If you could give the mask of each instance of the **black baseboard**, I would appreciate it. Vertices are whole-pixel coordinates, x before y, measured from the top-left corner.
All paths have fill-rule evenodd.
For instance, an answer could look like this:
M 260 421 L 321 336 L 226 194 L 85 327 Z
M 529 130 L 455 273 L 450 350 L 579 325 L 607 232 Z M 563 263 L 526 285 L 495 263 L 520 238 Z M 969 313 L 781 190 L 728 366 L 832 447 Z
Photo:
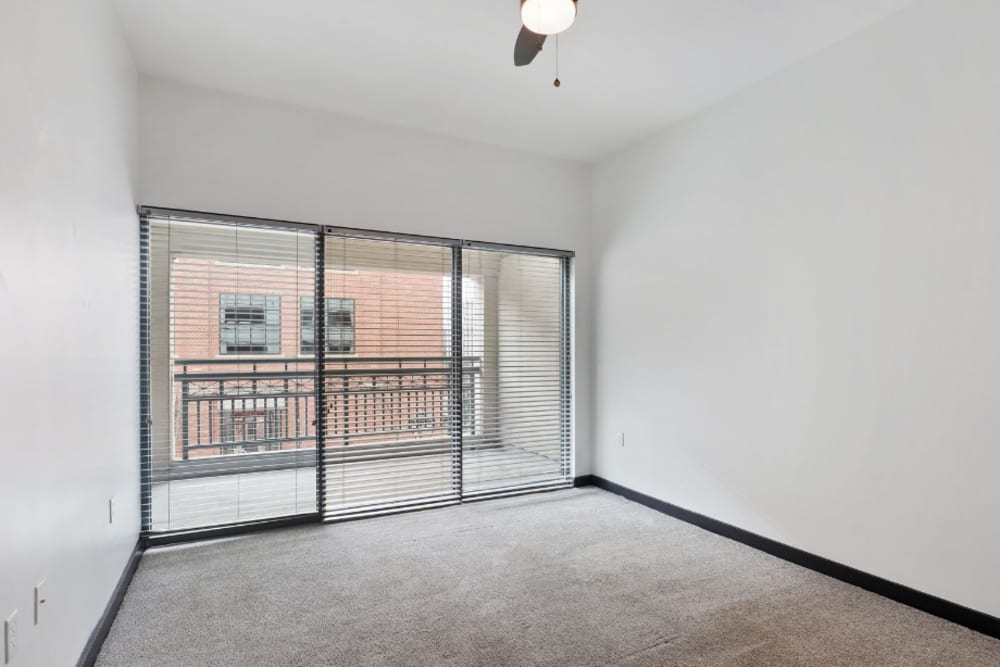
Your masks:
M 594 475 L 588 475 L 576 478 L 574 486 L 593 485 L 678 519 L 788 561 L 963 626 L 1000 640 L 1000 618 L 995 617 L 853 568 L 817 555 L 804 551 L 641 493 Z
M 120 607 L 123 599 L 135 573 L 144 550 L 144 545 L 140 539 L 135 547 L 103 613 L 91 634 L 77 663 L 77 667 L 92 667 L 95 663 Z

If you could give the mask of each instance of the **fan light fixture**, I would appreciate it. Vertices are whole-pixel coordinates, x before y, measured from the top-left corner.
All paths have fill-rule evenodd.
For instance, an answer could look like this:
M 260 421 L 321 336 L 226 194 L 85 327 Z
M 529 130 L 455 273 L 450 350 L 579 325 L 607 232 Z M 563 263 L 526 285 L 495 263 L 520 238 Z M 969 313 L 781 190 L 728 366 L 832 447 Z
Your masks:
M 551 35 L 559 33 L 569 28 L 575 20 L 577 9 L 576 0 L 521 0 L 521 18 L 524 25 L 530 31 L 539 35 Z

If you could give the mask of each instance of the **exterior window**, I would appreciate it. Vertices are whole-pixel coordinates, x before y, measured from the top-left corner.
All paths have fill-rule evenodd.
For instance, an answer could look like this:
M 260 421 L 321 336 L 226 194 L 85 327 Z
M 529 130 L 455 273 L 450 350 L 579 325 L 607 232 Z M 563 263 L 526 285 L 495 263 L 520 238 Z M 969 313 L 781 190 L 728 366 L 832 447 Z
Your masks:
M 326 324 L 327 354 L 353 354 L 355 349 L 355 299 L 337 298 L 326 298 Z M 315 341 L 315 301 L 313 297 L 302 297 L 300 310 L 301 354 L 314 354 L 316 350 Z
M 220 354 L 279 354 L 281 346 L 280 341 L 280 295 L 220 294 Z

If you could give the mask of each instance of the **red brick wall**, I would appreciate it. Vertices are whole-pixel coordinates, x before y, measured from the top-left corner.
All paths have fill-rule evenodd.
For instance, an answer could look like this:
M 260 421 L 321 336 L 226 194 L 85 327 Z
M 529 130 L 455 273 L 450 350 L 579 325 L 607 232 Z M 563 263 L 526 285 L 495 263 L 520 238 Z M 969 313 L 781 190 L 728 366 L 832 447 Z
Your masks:
M 176 373 L 185 372 L 176 362 L 193 359 L 241 359 L 239 366 L 205 363 L 187 367 L 187 372 L 236 371 L 251 373 L 255 362 L 258 371 L 298 370 L 309 376 L 313 370 L 312 355 L 300 354 L 300 297 L 313 296 L 313 273 L 286 267 L 240 265 L 181 256 L 171 263 L 171 347 Z M 328 271 L 325 280 L 326 297 L 354 299 L 355 353 L 326 356 L 330 367 L 342 359 L 353 367 L 385 367 L 362 360 L 389 357 L 427 358 L 447 356 L 445 296 L 447 277 L 428 273 L 403 274 L 375 269 L 352 271 Z M 441 415 L 446 392 L 435 390 L 385 393 L 387 388 L 429 380 L 432 386 L 436 378 L 377 379 L 373 377 L 351 379 L 350 424 L 341 422 L 344 404 L 339 377 L 327 387 L 331 398 L 328 431 L 333 434 L 344 428 L 400 430 L 421 422 L 423 414 Z M 220 350 L 220 294 L 280 295 L 280 354 L 223 355 Z M 241 441 L 252 428 L 265 433 L 265 404 L 277 412 L 283 437 L 302 436 L 307 440 L 262 443 L 258 450 L 314 448 L 314 401 L 310 397 L 225 403 L 236 415 L 235 438 Z M 220 441 L 222 430 L 222 404 L 218 399 L 187 403 L 187 435 L 190 443 Z M 175 457 L 182 456 L 184 420 L 180 382 L 174 382 Z M 207 397 L 220 395 L 212 382 L 188 386 L 193 396 L 201 389 Z M 190 450 L 190 459 L 223 454 L 219 448 Z M 276 387 L 281 391 L 294 390 L 296 380 L 309 384 L 299 389 L 310 391 L 309 378 L 295 378 L 287 389 L 282 379 Z M 423 437 L 442 434 L 438 429 L 424 428 L 414 434 Z M 333 438 L 328 444 L 335 446 L 340 442 Z M 237 391 L 232 384 L 225 391 Z
M 313 295 L 312 272 L 300 272 L 287 268 L 233 266 L 207 260 L 180 258 L 174 260 L 171 280 L 173 305 L 172 332 L 172 355 L 173 359 L 210 358 L 230 356 L 220 354 L 220 294 L 280 295 L 281 299 L 281 355 L 243 355 L 267 357 L 300 357 L 299 323 L 300 319 L 300 298 Z M 448 354 L 444 320 L 446 315 L 443 297 L 447 279 L 443 276 L 419 273 L 399 274 L 386 271 L 366 270 L 347 272 L 328 271 L 325 282 L 326 297 L 355 299 L 355 357 L 433 357 Z

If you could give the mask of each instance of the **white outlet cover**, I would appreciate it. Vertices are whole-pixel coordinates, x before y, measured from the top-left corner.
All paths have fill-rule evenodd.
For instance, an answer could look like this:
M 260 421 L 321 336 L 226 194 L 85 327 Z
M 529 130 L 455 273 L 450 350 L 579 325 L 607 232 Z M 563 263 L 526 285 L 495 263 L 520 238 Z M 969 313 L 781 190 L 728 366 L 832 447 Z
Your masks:
M 38 625 L 41 619 L 42 605 L 46 603 L 45 580 L 43 580 L 35 586 L 34 593 L 34 624 Z
M 17 625 L 17 610 L 15 609 L 5 621 L 4 626 L 4 632 L 5 664 L 10 664 L 16 655 L 19 639 Z

